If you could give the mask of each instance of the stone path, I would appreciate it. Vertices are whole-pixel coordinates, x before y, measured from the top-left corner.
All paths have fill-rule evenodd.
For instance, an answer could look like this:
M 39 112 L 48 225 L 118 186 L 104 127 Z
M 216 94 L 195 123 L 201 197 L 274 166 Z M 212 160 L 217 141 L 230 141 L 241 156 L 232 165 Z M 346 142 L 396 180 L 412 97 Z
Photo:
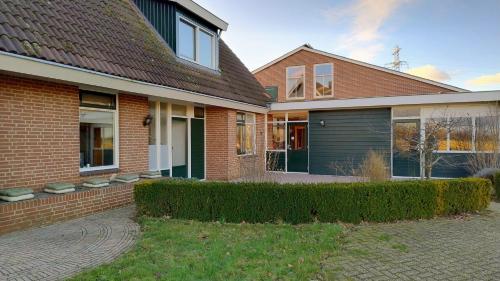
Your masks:
M 0 237 L 0 280 L 60 280 L 70 276 L 84 269 L 106 263 L 111 261 L 128 249 L 134 244 L 139 231 L 139 226 L 131 220 L 135 211 L 133 205 L 125 208 L 116 209 L 78 219 L 52 225 L 4 235 Z
M 489 211 L 485 214 L 453 218 L 446 218 L 416 222 L 407 222 L 388 224 L 376 224 L 353 227 L 347 235 L 347 241 L 343 248 L 341 256 L 328 261 L 326 267 L 336 273 L 337 279 L 344 280 L 500 280 L 500 203 L 492 203 Z

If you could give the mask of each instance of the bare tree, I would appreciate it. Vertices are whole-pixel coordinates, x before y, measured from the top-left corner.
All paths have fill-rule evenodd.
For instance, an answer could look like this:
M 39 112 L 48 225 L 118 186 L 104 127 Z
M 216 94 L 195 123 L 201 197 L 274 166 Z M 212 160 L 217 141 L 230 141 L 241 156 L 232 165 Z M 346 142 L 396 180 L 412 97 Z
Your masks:
M 490 112 L 484 116 L 476 117 L 475 120 L 475 125 L 474 152 L 467 155 L 467 168 L 471 174 L 491 173 L 500 170 L 500 157 L 499 153 L 500 145 L 500 113 L 497 106 L 495 110 L 490 110 Z

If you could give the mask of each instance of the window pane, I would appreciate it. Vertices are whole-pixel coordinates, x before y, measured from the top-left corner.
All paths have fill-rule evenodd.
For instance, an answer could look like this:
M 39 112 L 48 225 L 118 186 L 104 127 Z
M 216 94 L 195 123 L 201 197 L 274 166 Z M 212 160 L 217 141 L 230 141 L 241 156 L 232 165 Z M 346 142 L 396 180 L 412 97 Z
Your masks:
M 243 124 L 237 123 L 237 134 L 236 145 L 237 153 L 238 155 L 245 154 L 245 146 L 244 142 L 245 136 L 245 125 Z
M 308 113 L 306 112 L 291 112 L 289 113 L 288 114 L 288 121 L 307 121 L 308 119 Z
M 499 136 L 500 130 L 499 126 L 500 126 L 499 122 L 498 117 L 476 117 L 476 137 L 475 139 L 476 151 L 480 151 L 491 152 L 499 148 Z
M 394 124 L 393 130 L 394 138 L 394 150 L 401 153 L 408 153 L 417 150 L 417 145 L 419 142 L 419 131 L 417 127 L 417 123 L 415 122 L 401 123 L 399 122 Z
M 88 91 L 81 91 L 80 94 L 80 105 L 88 107 L 93 107 L 93 106 L 101 108 L 106 108 L 115 109 L 116 105 L 115 101 L 116 97 L 115 95 L 104 94 L 96 93 Z
M 186 106 L 182 105 L 180 105 L 172 104 L 172 115 L 177 116 L 186 116 L 187 114 L 187 110 Z
M 284 150 L 285 148 L 285 124 L 283 123 L 269 123 L 268 125 L 267 123 L 268 137 L 268 144 L 267 146 L 269 150 Z
M 268 114 L 268 122 L 284 122 L 285 120 L 285 113 L 270 113 L 272 114 Z
M 393 108 L 393 116 L 394 118 L 403 117 L 420 117 L 420 108 L 418 107 L 395 107 L 397 108 Z
M 425 127 L 425 138 L 429 144 L 433 145 L 433 150 L 444 151 L 448 151 L 448 138 L 449 124 L 446 118 L 434 118 L 428 120 Z
M 202 107 L 194 107 L 194 117 L 197 118 L 204 118 L 204 108 Z
M 178 51 L 180 56 L 188 59 L 195 60 L 195 30 L 194 26 L 180 19 L 179 26 L 179 49 Z
M 80 109 L 80 168 L 93 167 L 113 165 L 114 163 L 114 113 L 112 112 L 95 111 Z
M 450 118 L 450 150 L 455 151 L 472 151 L 472 118 Z
M 201 64 L 208 67 L 213 67 L 213 43 L 213 36 L 201 30 L 200 29 L 199 38 L 199 57 L 200 55 L 199 60 L 200 64 Z
M 249 154 L 254 152 L 254 146 L 253 148 L 254 140 L 254 132 L 255 124 L 251 123 L 253 124 L 248 124 L 246 125 L 245 146 L 246 153 Z
M 316 76 L 331 76 L 333 72 L 333 68 L 332 64 L 323 64 L 319 65 L 315 65 L 315 72 Z
M 304 67 L 300 66 L 301 67 L 293 67 L 287 68 L 287 97 L 292 98 L 300 98 L 304 97 Z

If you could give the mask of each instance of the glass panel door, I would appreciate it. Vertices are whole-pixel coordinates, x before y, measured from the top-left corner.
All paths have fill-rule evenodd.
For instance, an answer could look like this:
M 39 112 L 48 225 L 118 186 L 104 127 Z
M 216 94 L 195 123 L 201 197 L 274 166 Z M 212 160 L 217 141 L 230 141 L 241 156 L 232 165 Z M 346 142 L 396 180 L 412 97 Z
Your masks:
M 308 172 L 308 122 L 295 122 L 293 123 L 288 123 L 287 126 L 288 137 L 287 154 L 287 172 Z
M 417 120 L 400 120 L 394 122 L 393 127 L 393 176 L 416 177 L 420 177 L 420 154 L 418 150 L 418 144 L 420 140 L 420 122 Z
M 187 138 L 188 134 L 187 127 L 187 119 L 183 118 L 172 118 L 172 167 L 172 177 L 180 177 L 187 178 L 187 168 L 188 160 L 187 162 L 188 148 L 188 143 Z

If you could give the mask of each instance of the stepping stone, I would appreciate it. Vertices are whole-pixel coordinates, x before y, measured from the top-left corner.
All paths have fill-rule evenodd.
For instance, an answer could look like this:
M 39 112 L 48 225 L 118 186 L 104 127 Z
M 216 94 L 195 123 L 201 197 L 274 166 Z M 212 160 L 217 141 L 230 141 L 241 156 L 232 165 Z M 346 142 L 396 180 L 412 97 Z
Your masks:
M 140 177 L 143 178 L 148 178 L 150 179 L 163 177 L 162 176 L 160 171 L 148 171 L 146 172 L 141 173 Z
M 11 188 L 7 189 L 0 189 L 0 199 L 5 201 L 12 202 L 30 199 L 34 198 L 33 191 L 32 189 L 26 188 Z
M 62 182 L 58 183 L 51 183 L 47 184 L 45 190 L 44 188 L 44 192 L 56 194 L 61 194 L 65 193 L 74 192 L 75 190 L 75 185 L 70 183 L 67 183 Z
M 92 188 L 96 188 L 109 186 L 109 180 L 104 178 L 89 178 L 91 179 L 86 179 L 83 184 L 83 186 Z
M 135 174 L 128 174 L 124 175 L 119 175 L 114 178 L 114 181 L 126 183 L 130 183 L 135 182 L 139 180 L 139 175 Z

